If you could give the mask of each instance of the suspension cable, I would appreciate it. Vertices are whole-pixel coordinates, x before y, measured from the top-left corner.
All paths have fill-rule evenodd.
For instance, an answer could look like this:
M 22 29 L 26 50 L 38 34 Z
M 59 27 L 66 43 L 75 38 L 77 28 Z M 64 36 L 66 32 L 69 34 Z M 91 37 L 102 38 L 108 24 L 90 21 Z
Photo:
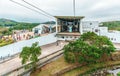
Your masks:
M 74 19 L 76 14 L 74 13 L 76 12 L 75 7 L 75 0 L 73 0 L 73 9 L 74 17 Z
M 32 4 L 24 0 L 22 0 L 22 1 L 35 8 L 39 10 L 48 15 L 52 17 L 54 17 L 54 16 L 43 10 Z
M 51 19 L 51 17 L 49 17 L 49 16 L 42 13 L 36 10 L 26 6 L 22 4 L 12 0 L 9 0 L 12 2 L 19 5 L 31 10 L 38 13 L 43 15 Z
M 73 8 L 74 20 L 74 26 L 75 24 L 75 0 L 73 0 Z

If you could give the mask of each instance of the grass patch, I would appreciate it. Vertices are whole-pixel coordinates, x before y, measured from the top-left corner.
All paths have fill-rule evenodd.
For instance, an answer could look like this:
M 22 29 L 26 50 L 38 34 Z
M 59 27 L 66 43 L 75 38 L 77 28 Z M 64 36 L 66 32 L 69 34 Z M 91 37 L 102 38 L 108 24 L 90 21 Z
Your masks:
M 110 74 L 109 74 L 106 76 L 114 76 Z
M 120 72 L 116 75 L 119 76 L 120 76 Z
M 101 69 L 106 67 L 106 68 L 116 65 L 120 65 L 120 61 L 108 61 L 106 62 L 94 64 L 89 64 L 89 65 L 77 68 L 65 73 L 66 74 L 61 75 L 64 76 L 73 76 L 77 75 L 82 76 L 86 74 L 89 74 L 99 69 Z
M 46 65 L 41 68 L 42 70 L 43 71 L 39 71 L 39 69 L 35 72 L 30 75 L 32 76 L 50 76 L 50 75 L 55 73 L 67 67 L 69 67 L 73 65 L 74 64 L 69 64 L 65 61 L 63 56 L 58 59 Z M 116 65 L 119 65 L 120 63 L 120 61 L 107 61 L 107 62 L 95 64 L 92 64 L 80 67 L 77 68 L 65 73 L 66 74 L 60 75 L 63 76 L 74 76 L 79 74 L 80 76 L 86 74 L 92 73 L 92 72 L 102 68 L 104 67 L 108 67 Z M 107 75 L 110 76 L 112 75 Z
M 67 61 L 66 63 L 63 56 L 58 59 L 46 65 L 41 68 L 41 71 L 39 71 L 39 69 L 35 72 L 30 75 L 33 76 L 50 76 L 51 74 L 55 74 L 54 73 L 63 69 L 66 67 L 72 66 L 72 64 L 68 64 Z
M 10 44 L 14 42 L 13 39 L 3 40 L 5 39 L 0 39 L 0 47 Z

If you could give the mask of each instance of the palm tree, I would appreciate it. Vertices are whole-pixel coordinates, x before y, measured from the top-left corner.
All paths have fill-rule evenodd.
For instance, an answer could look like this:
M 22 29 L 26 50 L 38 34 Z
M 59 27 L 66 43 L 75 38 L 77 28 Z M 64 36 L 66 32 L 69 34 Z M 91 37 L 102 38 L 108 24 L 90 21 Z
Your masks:
M 27 64 L 29 62 L 31 63 L 25 66 L 25 69 L 32 68 L 33 68 L 33 69 L 35 72 L 37 65 L 38 60 L 39 62 L 38 58 L 41 53 L 41 49 L 38 45 L 38 42 L 34 43 L 33 43 L 31 47 L 26 47 L 28 46 L 24 47 L 23 46 L 22 52 L 20 54 L 20 58 L 22 58 L 22 62 L 21 60 L 22 66 L 23 64 Z

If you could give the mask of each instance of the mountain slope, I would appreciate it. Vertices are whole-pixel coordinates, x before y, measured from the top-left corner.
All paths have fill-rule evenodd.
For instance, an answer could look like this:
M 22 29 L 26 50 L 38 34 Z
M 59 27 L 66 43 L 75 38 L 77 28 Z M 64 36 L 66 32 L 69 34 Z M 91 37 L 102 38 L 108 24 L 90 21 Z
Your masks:
M 0 26 L 11 26 L 16 24 L 18 22 L 8 19 L 1 18 L 0 21 Z

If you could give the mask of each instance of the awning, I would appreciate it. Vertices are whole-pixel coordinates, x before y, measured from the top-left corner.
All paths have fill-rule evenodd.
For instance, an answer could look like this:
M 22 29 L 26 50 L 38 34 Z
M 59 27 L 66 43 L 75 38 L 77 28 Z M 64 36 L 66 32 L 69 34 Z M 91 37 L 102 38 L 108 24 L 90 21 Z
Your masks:
M 79 20 L 84 18 L 84 16 L 74 16 L 76 17 L 72 16 L 54 16 L 55 18 L 63 20 Z

